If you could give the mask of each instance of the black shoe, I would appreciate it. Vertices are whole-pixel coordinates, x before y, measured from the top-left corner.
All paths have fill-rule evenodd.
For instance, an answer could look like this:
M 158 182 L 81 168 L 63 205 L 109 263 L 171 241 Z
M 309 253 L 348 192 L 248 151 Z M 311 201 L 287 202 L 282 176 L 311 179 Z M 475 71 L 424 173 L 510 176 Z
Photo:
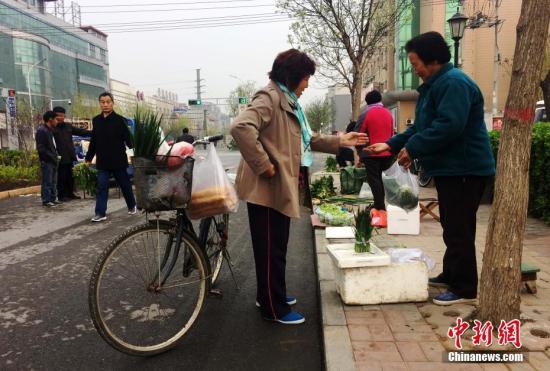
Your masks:
M 81 197 L 73 193 L 73 194 L 69 196 L 67 197 L 74 200 L 78 199 L 81 199 Z
M 434 287 L 439 287 L 446 288 L 448 287 L 448 283 L 445 282 L 442 278 L 442 274 L 432 278 L 429 278 L 429 286 Z
M 63 202 L 59 200 L 56 200 L 52 202 L 56 205 L 59 205 L 63 203 Z
M 53 207 L 58 206 L 54 203 L 52 202 L 47 202 L 43 203 L 43 206 L 48 207 Z

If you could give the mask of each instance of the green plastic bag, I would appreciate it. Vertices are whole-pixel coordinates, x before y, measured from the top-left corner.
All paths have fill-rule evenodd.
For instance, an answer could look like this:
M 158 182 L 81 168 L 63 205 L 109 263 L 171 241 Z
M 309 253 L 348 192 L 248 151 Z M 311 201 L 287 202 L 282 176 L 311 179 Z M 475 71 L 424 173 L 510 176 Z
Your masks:
M 348 166 L 340 170 L 341 194 L 359 194 L 361 189 L 362 185 L 366 178 L 366 168 L 356 168 L 352 166 Z

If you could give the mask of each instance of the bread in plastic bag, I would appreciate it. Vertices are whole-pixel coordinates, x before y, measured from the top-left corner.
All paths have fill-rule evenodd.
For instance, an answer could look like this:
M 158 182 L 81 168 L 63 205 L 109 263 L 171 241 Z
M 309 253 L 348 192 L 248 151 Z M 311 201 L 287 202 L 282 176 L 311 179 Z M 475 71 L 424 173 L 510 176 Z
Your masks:
M 236 212 L 238 208 L 238 198 L 235 189 L 229 180 L 221 162 L 212 143 L 208 145 L 207 155 L 203 158 L 196 158 L 193 174 L 193 179 L 191 196 L 191 200 L 187 210 L 188 216 L 192 219 L 199 219 L 230 212 Z
M 419 188 L 416 175 L 412 174 L 409 170 L 406 170 L 396 162 L 395 162 L 390 168 L 383 172 L 382 177 L 386 199 L 389 204 L 402 208 L 407 212 L 413 210 L 418 206 Z

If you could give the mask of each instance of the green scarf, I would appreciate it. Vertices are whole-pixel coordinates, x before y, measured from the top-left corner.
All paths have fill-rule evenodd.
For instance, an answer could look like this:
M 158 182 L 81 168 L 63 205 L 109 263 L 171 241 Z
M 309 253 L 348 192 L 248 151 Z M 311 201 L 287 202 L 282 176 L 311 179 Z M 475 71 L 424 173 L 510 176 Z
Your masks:
M 287 99 L 289 104 L 298 118 L 301 130 L 302 135 L 301 136 L 302 140 L 301 149 L 301 166 L 311 167 L 313 163 L 313 155 L 311 149 L 310 143 L 312 135 L 312 131 L 310 127 L 306 117 L 298 101 L 298 97 L 295 93 L 290 91 L 286 86 L 278 82 L 277 84 L 283 92 Z

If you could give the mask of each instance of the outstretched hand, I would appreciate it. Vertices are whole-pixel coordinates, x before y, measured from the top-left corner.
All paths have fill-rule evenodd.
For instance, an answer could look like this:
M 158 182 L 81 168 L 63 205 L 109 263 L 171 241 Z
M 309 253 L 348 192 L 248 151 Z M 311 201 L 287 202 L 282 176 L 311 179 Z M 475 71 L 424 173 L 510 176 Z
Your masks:
M 359 146 L 366 145 L 369 141 L 369 140 L 368 136 L 364 133 L 353 132 L 349 132 L 340 136 L 340 146 L 342 147 L 355 146 Z
M 368 154 L 378 154 L 390 150 L 390 146 L 388 144 L 384 143 L 375 143 L 363 149 L 363 151 L 367 153 Z

